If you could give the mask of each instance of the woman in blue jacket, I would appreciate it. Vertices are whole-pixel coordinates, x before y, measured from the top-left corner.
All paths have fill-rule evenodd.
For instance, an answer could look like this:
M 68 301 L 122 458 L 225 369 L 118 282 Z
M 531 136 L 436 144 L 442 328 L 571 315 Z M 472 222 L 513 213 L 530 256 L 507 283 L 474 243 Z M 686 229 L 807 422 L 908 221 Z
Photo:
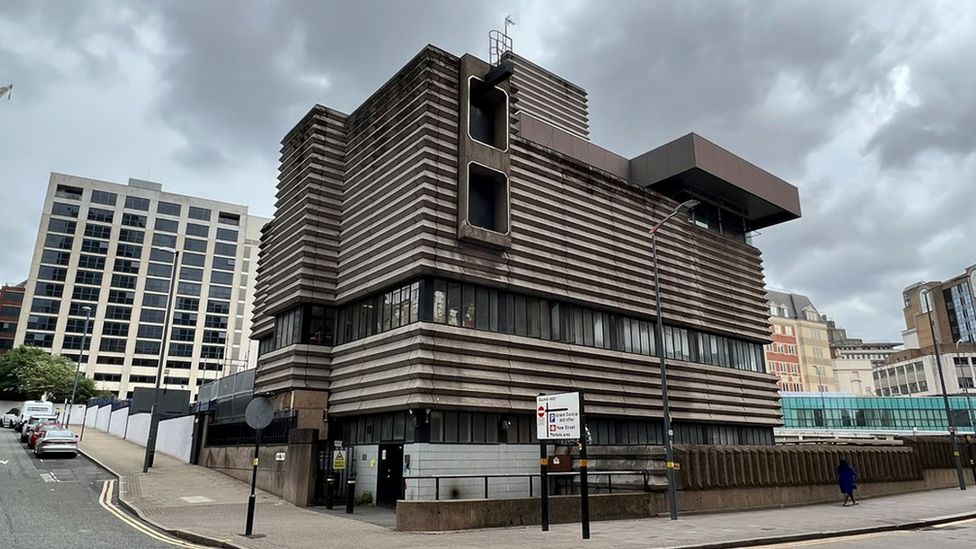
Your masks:
M 844 495 L 844 506 L 847 507 L 849 498 L 853 505 L 858 505 L 853 493 L 856 488 L 856 473 L 853 467 L 847 461 L 842 459 L 839 463 L 837 470 L 839 489 Z

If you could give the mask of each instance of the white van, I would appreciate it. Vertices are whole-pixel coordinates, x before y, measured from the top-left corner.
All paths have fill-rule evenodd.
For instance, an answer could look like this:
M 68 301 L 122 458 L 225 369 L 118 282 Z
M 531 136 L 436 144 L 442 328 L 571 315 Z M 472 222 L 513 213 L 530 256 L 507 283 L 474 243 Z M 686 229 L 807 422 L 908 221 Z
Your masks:
M 17 432 L 21 432 L 25 424 L 29 421 L 32 416 L 38 415 L 51 416 L 55 415 L 54 402 L 36 401 L 25 401 L 20 408 L 20 415 L 17 424 L 15 428 Z

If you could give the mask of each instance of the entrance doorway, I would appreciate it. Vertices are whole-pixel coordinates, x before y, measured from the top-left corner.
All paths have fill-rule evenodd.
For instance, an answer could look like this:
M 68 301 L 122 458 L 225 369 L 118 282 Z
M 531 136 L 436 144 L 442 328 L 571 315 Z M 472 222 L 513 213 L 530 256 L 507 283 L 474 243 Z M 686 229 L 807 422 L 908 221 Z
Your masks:
M 404 456 L 403 445 L 395 444 L 379 445 L 379 454 L 376 502 L 378 506 L 389 507 L 396 507 L 396 502 L 404 497 L 403 482 L 403 460 Z

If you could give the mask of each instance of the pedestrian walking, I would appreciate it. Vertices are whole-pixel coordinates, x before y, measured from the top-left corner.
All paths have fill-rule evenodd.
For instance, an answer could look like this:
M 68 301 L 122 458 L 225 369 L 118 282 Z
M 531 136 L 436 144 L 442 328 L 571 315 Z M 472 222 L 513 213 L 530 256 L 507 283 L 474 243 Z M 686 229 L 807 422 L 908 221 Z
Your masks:
M 837 468 L 838 483 L 840 490 L 844 495 L 844 507 L 848 506 L 849 499 L 853 506 L 858 504 L 853 493 L 856 488 L 856 470 L 846 460 L 841 459 Z

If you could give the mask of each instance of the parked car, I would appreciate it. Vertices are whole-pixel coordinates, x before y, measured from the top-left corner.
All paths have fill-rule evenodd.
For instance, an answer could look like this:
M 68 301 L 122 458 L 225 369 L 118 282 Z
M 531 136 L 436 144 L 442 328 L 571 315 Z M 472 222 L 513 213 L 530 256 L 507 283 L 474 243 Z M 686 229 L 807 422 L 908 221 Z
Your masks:
M 25 401 L 20 408 L 21 411 L 15 428 L 18 432 L 22 432 L 23 428 L 33 415 L 55 415 L 54 402 L 36 401 Z
M 66 429 L 55 428 L 46 430 L 43 435 L 37 441 L 34 447 L 34 453 L 38 456 L 50 454 L 69 454 L 72 459 L 77 456 L 78 448 L 78 444 L 77 437 L 74 432 Z
M 20 408 L 14 407 L 7 411 L 2 418 L 2 426 L 6 428 L 13 428 L 15 425 L 20 415 Z
M 48 430 L 60 428 L 59 424 L 56 422 L 43 422 L 38 424 L 32 431 L 28 439 L 28 448 L 34 448 L 37 440 Z
M 33 415 L 23 426 L 21 430 L 20 441 L 24 443 L 28 442 L 31 433 L 36 426 L 41 423 L 57 422 L 57 417 L 54 415 Z

